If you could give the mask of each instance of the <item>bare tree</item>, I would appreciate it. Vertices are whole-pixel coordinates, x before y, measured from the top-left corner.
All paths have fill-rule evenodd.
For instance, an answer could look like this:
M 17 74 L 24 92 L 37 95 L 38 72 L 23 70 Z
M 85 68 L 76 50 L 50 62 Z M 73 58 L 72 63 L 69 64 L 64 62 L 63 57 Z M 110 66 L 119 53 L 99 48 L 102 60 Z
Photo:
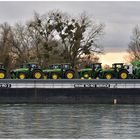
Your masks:
M 11 45 L 12 47 L 11 43 L 12 45 L 11 39 L 12 41 L 12 34 L 11 27 L 8 23 L 4 23 L 0 25 L 0 61 L 3 62 L 6 68 L 9 69 L 10 66 L 12 61 L 11 58 Z
M 134 27 L 136 28 L 133 29 L 133 33 L 131 37 L 131 40 L 128 46 L 128 51 L 130 55 L 130 59 L 131 61 L 136 60 L 140 60 L 140 30 L 138 25 Z
M 35 61 L 39 62 L 40 65 L 45 66 L 53 63 L 68 62 L 72 63 L 73 66 L 75 66 L 79 63 L 84 60 L 89 61 L 87 58 L 94 56 L 99 53 L 104 51 L 98 43 L 98 41 L 103 33 L 104 25 L 102 24 L 98 24 L 91 18 L 85 13 L 83 13 L 77 17 L 73 17 L 65 13 L 58 11 L 51 11 L 46 14 L 40 16 L 39 14 L 35 13 L 34 15 L 34 19 L 26 24 L 16 24 L 12 27 L 6 23 L 0 24 L 0 61 L 4 63 L 9 69 L 14 67 L 24 62 Z M 96 58 L 92 61 L 98 61 L 98 57 L 94 57 Z
M 60 54 L 66 62 L 71 62 L 74 67 L 78 62 L 83 54 L 88 55 L 94 52 L 95 53 L 102 53 L 103 51 L 97 42 L 102 34 L 103 32 L 104 25 L 102 24 L 97 24 L 92 20 L 84 13 L 81 14 L 79 18 L 72 18 L 67 14 L 57 11 L 54 12 L 52 11 L 42 16 L 40 16 L 37 14 L 35 14 L 35 18 L 34 21 L 30 22 L 29 27 L 33 30 L 37 31 L 40 35 L 44 41 L 44 48 L 46 48 L 46 58 L 49 59 L 50 55 L 53 55 L 52 52 L 57 49 L 60 50 L 61 48 Z M 61 45 L 60 49 L 56 48 L 59 46 L 53 46 L 53 49 L 52 46 L 48 43 L 53 41 L 56 40 L 61 43 Z
M 54 30 L 50 20 L 48 17 L 41 16 L 37 13 L 35 11 L 34 16 L 34 20 L 30 21 L 28 24 L 28 30 L 29 28 L 30 32 L 34 32 L 38 37 L 37 37 L 39 42 L 38 42 L 39 44 L 41 40 L 41 44 L 44 48 L 43 53 L 44 51 L 44 55 L 48 60 L 52 51 L 52 45 L 51 47 L 49 42 L 52 41 L 53 41 L 54 36 L 53 35 Z M 40 55 L 39 52 L 38 54 Z
M 24 25 L 17 23 L 13 29 L 13 33 L 12 48 L 13 57 L 15 57 L 12 59 L 15 59 L 15 63 L 19 64 L 21 63 L 30 61 L 30 58 L 32 54 L 31 52 L 32 46 L 31 41 L 32 41 L 30 36 L 29 35 L 28 31 L 25 25 Z
M 90 19 L 85 13 L 80 14 L 80 18 L 71 18 L 71 17 L 60 12 L 53 12 L 50 17 L 53 19 L 53 26 L 57 32 L 59 36 L 63 47 L 63 51 L 62 53 L 65 60 L 65 61 L 70 62 L 71 62 L 74 67 L 77 63 L 78 63 L 81 58 L 81 57 L 83 54 L 88 55 L 92 53 L 102 53 L 103 51 L 99 45 L 98 46 L 97 41 L 102 34 L 103 32 L 104 25 L 102 24 L 97 24 Z

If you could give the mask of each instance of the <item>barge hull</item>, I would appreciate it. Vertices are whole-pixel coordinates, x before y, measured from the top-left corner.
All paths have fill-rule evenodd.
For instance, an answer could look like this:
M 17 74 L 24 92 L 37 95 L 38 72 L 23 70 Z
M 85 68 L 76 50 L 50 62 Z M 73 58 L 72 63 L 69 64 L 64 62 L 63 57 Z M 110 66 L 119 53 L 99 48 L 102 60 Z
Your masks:
M 132 88 L 126 89 L 128 88 L 120 88 L 116 89 L 110 88 L 105 89 L 103 88 L 66 88 L 62 89 L 58 88 L 53 89 L 53 88 L 48 89 L 42 88 L 0 88 L 0 103 L 16 104 L 23 103 L 30 103 L 59 104 L 113 104 L 114 102 L 120 104 L 140 104 L 140 88 Z

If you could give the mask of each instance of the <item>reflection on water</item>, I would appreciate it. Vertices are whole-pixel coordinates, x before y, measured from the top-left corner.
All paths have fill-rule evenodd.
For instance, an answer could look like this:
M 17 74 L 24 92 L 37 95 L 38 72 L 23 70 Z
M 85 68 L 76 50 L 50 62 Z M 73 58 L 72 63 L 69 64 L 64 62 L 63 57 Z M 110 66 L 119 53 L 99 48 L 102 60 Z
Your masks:
M 56 104 L 52 105 L 47 104 L 41 105 L 35 104 L 37 105 L 0 105 L 0 138 L 140 138 L 140 105 L 83 105 L 60 105 Z

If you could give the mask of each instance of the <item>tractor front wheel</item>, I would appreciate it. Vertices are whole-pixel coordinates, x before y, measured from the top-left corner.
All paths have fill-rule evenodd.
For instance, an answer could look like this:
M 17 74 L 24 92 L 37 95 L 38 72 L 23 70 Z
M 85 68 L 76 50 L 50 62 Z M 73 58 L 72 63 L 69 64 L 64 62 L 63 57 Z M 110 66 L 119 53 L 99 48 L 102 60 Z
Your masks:
M 6 72 L 2 70 L 0 70 L 0 79 L 5 79 L 6 77 Z
M 51 79 L 55 79 L 54 80 L 59 78 L 58 74 L 56 73 L 52 73 L 51 75 Z
M 25 79 L 26 78 L 26 74 L 24 73 L 19 73 L 18 75 L 18 79 Z
M 33 78 L 36 79 L 42 79 L 43 77 L 43 73 L 39 70 L 37 70 L 33 72 Z
M 84 79 L 89 79 L 90 75 L 89 77 L 89 73 L 85 72 L 83 74 Z
M 65 72 L 65 78 L 68 79 L 73 79 L 74 77 L 74 72 L 75 71 L 69 70 Z
M 110 73 L 106 73 L 104 76 L 105 79 L 109 79 L 108 80 L 113 78 L 113 75 Z

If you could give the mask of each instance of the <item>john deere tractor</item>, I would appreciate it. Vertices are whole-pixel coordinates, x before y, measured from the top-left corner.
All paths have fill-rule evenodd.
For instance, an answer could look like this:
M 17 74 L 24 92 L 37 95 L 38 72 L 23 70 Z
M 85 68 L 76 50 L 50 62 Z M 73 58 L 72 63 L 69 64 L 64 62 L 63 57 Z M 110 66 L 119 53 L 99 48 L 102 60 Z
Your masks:
M 29 78 L 36 79 L 42 79 L 43 77 L 43 73 L 41 69 L 40 68 L 37 63 L 25 63 L 19 66 L 21 67 L 17 69 L 11 71 L 11 78 L 16 79 L 31 79 Z
M 102 69 L 102 68 L 101 64 L 103 63 L 94 63 L 90 65 L 85 68 L 78 71 L 80 79 L 98 79 L 99 78 L 99 74 Z
M 75 72 L 72 68 L 71 64 L 69 63 L 64 63 L 62 64 L 56 64 L 50 65 L 48 69 L 45 69 L 43 70 L 45 78 L 48 79 L 46 78 L 55 79 L 62 79 L 60 78 L 65 79 L 73 79 L 75 76 Z
M 134 61 L 132 62 L 132 66 L 133 76 L 131 76 L 135 79 L 140 79 L 140 61 Z
M 111 69 L 103 70 L 100 72 L 100 77 L 104 79 L 127 79 L 129 76 L 129 72 L 127 67 L 122 63 L 114 63 L 113 65 L 112 63 L 112 68 Z
M 5 79 L 6 77 L 6 69 L 4 67 L 3 63 L 0 63 L 0 79 Z

